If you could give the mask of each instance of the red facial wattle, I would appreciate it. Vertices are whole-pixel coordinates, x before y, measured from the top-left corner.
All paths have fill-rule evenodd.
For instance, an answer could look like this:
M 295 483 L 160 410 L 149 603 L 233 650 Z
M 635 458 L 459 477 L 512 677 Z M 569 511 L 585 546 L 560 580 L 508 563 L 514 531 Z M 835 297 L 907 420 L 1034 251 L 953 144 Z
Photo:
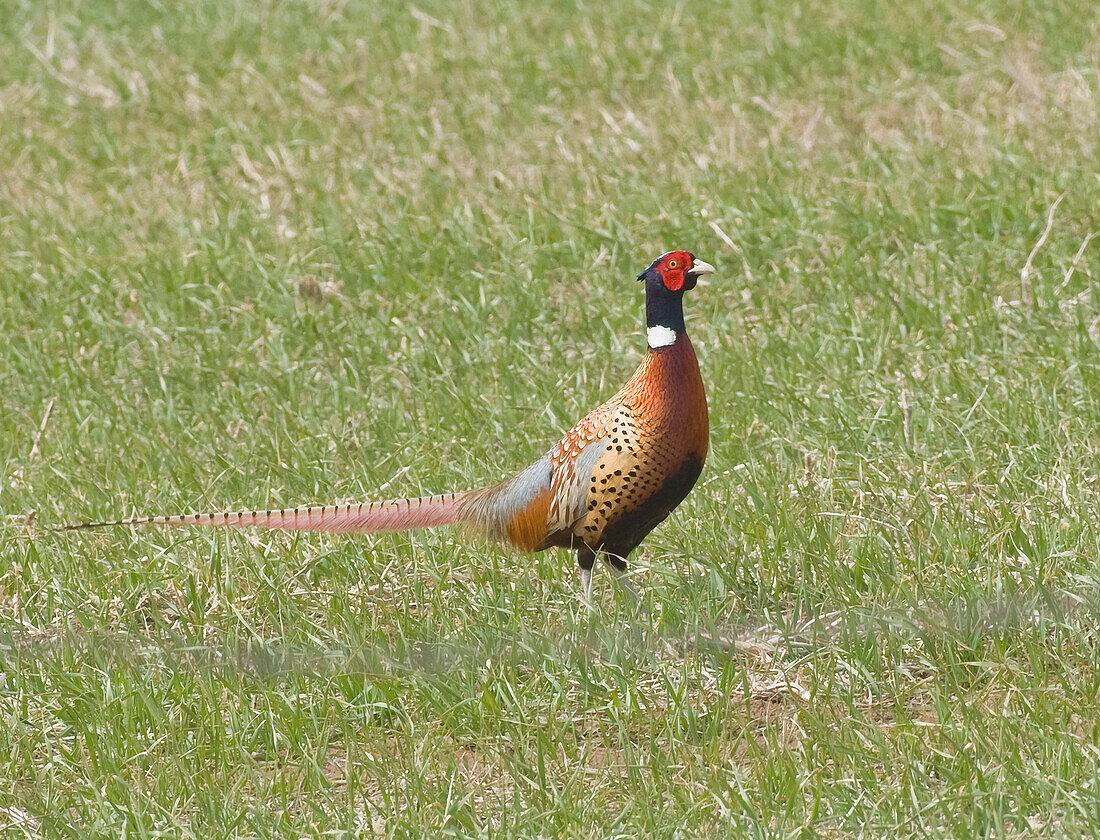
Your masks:
M 667 269 L 662 272 L 662 279 L 666 288 L 670 291 L 678 291 L 683 287 L 685 278 L 683 269 Z
M 665 255 L 658 267 L 661 278 L 666 289 L 673 292 L 684 290 L 691 287 L 687 282 L 688 278 L 687 274 L 691 267 L 693 259 L 689 253 L 682 251 L 675 251 Z

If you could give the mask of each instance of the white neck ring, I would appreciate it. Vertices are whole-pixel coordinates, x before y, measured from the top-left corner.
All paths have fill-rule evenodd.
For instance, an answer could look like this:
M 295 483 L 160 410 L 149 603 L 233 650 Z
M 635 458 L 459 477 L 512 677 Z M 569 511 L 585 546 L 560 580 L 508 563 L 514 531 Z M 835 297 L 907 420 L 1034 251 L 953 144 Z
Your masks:
M 675 330 L 660 325 L 647 327 L 647 338 L 649 347 L 655 349 L 669 346 L 675 343 L 677 336 Z

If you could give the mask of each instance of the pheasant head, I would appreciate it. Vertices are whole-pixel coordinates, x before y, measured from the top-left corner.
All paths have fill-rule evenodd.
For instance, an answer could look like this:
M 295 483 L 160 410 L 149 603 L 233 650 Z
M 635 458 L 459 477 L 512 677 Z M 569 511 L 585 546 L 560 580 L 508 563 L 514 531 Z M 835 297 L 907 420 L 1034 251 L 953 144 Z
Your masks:
M 651 350 L 673 345 L 685 329 L 682 306 L 683 293 L 694 288 L 700 276 L 712 273 L 717 269 L 683 250 L 668 252 L 654 261 L 637 279 L 646 283 L 647 338 Z

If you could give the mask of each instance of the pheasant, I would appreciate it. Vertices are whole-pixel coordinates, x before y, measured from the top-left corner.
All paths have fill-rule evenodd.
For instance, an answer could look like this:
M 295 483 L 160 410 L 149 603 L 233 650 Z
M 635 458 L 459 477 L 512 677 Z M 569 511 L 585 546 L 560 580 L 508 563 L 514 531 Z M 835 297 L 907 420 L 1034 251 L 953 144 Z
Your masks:
M 636 372 L 613 397 L 587 414 L 536 462 L 509 479 L 492 486 L 439 495 L 357 504 L 299 507 L 274 510 L 172 515 L 70 525 L 63 531 L 122 525 L 184 525 L 246 527 L 361 534 L 463 524 L 477 533 L 529 553 L 555 547 L 575 550 L 585 599 L 591 602 L 591 573 L 598 555 L 603 557 L 619 579 L 626 573 L 628 555 L 686 496 L 699 478 L 708 450 L 708 408 L 697 359 L 685 329 L 682 305 L 683 293 L 694 288 L 700 276 L 715 272 L 714 267 L 683 250 L 664 253 L 637 277 L 645 284 L 648 348 Z

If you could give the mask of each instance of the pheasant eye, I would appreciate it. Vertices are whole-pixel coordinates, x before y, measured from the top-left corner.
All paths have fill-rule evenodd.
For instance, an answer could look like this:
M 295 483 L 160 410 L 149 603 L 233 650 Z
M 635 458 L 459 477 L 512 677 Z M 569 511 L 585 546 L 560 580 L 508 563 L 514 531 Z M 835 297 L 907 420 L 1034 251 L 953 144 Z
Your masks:
M 678 261 L 675 259 L 673 259 L 668 262 L 668 269 L 676 269 L 678 266 Z

